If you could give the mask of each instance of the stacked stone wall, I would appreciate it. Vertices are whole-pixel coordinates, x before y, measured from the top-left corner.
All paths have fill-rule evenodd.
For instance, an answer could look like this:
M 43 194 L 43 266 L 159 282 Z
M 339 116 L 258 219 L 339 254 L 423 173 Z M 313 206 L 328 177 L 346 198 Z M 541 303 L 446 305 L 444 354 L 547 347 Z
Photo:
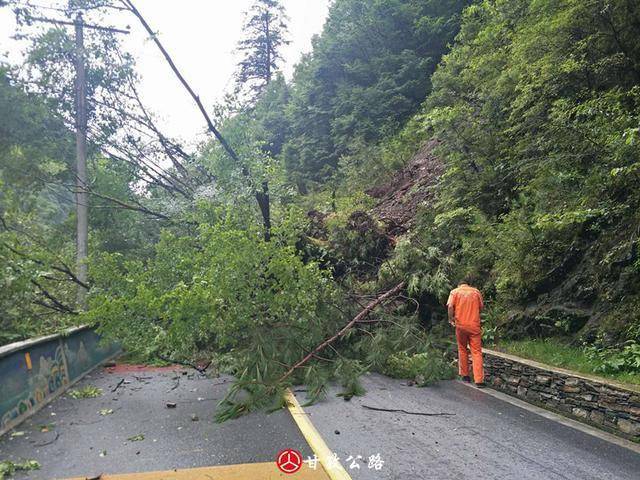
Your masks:
M 484 349 L 484 359 L 487 381 L 493 388 L 535 404 L 570 416 L 576 419 L 615 432 L 640 443 L 640 389 L 593 377 L 586 376 L 497 352 Z

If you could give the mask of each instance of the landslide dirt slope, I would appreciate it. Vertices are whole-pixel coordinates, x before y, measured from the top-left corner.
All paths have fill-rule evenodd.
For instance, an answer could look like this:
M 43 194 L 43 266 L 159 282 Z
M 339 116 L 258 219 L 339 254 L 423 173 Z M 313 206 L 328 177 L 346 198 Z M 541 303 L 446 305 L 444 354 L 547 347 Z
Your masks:
M 379 201 L 370 213 L 385 225 L 387 234 L 394 236 L 403 234 L 414 225 L 416 213 L 420 205 L 427 204 L 432 201 L 435 194 L 435 186 L 444 170 L 443 164 L 439 158 L 435 156 L 434 149 L 437 145 L 437 141 L 431 140 L 424 145 L 414 156 L 405 167 L 392 176 L 387 182 L 370 189 L 366 193 Z
M 588 280 L 597 269 L 592 260 L 603 257 L 592 252 L 599 244 L 596 244 L 579 249 L 568 251 L 565 261 L 556 271 L 550 273 L 548 280 L 539 286 L 539 290 L 526 305 L 514 305 L 504 320 L 516 336 L 544 336 L 562 333 L 584 333 L 598 326 L 604 313 L 611 308 L 599 298 L 593 281 Z M 398 171 L 384 182 L 365 192 L 377 200 L 376 205 L 368 214 L 384 224 L 384 232 L 379 233 L 394 238 L 405 233 L 413 227 L 419 206 L 429 206 L 434 200 L 437 184 L 444 171 L 444 164 L 433 152 L 438 143 L 435 139 L 423 145 L 405 167 Z M 620 282 L 616 275 L 611 275 L 608 280 L 614 285 Z M 569 331 L 557 332 L 558 321 Z

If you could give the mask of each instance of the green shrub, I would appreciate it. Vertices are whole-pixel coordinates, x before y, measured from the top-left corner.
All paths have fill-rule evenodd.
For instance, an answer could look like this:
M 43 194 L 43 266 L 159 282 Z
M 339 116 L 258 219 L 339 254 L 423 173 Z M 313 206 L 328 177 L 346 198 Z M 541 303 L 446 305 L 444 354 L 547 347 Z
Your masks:
M 627 341 L 621 349 L 607 348 L 599 348 L 596 346 L 589 346 L 585 347 L 585 354 L 596 364 L 595 371 L 603 373 L 618 373 L 623 372 L 636 373 L 640 373 L 640 343 L 633 341 Z
M 405 350 L 392 355 L 388 358 L 386 364 L 383 369 L 383 373 L 392 377 L 397 378 L 413 380 L 420 386 L 425 386 L 441 380 L 454 378 L 454 369 L 443 353 L 434 349 L 428 351 L 409 355 Z

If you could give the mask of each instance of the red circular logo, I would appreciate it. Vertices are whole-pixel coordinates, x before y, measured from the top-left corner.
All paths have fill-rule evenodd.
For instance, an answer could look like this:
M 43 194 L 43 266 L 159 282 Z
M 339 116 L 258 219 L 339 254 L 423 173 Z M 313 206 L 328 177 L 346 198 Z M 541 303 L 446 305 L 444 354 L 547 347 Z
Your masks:
M 303 461 L 300 452 L 292 449 L 286 449 L 279 453 L 276 459 L 276 463 L 279 469 L 283 472 L 287 474 L 291 474 L 297 472 L 302 466 Z

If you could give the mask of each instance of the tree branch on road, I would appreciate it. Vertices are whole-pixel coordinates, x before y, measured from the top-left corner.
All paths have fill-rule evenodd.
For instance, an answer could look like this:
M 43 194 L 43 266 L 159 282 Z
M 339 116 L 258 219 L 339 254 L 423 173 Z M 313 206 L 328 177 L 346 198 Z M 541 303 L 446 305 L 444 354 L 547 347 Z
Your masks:
M 325 348 L 340 338 L 350 329 L 365 318 L 378 306 L 384 303 L 388 300 L 394 297 L 405 287 L 405 283 L 402 282 L 390 290 L 382 294 L 370 303 L 337 333 L 323 342 L 288 370 L 278 381 L 278 383 L 284 382 L 287 378 L 293 374 L 295 370 L 303 365 Z

